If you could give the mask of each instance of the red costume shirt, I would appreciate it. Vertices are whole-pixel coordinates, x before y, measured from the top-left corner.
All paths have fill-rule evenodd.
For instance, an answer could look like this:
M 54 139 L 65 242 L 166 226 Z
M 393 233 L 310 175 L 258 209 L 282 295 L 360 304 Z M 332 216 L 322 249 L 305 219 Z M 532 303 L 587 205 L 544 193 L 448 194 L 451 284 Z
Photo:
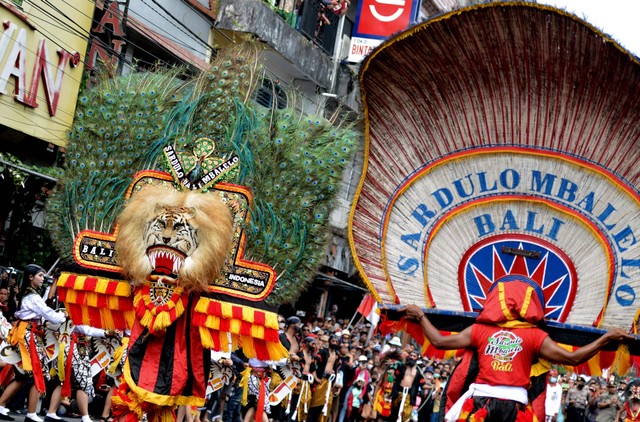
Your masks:
M 532 362 L 538 354 L 543 342 L 549 334 L 538 328 L 504 328 L 493 325 L 475 323 L 472 327 L 471 336 L 471 343 L 478 350 L 479 372 L 476 382 L 496 386 L 511 386 L 528 388 L 530 383 L 530 371 Z

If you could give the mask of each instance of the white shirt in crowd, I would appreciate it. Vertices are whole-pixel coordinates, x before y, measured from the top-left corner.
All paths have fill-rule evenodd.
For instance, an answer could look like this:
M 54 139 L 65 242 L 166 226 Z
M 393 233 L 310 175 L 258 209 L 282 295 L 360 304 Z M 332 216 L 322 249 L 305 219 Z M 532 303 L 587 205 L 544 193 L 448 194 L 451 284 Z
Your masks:
M 562 400 L 562 386 L 558 383 L 554 384 L 556 385 L 547 384 L 546 396 L 545 403 L 545 412 L 546 416 L 553 416 L 559 413 L 560 411 Z

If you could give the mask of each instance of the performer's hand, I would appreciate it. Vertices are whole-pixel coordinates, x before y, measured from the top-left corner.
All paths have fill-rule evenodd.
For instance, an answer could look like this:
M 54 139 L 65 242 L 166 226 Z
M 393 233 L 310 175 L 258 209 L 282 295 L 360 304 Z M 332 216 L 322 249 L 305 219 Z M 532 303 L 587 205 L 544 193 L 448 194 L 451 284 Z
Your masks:
M 620 328 L 614 328 L 607 332 L 604 336 L 606 336 L 609 341 L 616 341 L 635 340 L 636 338 L 634 335 L 630 334 L 624 330 Z
M 410 318 L 417 320 L 421 317 L 424 313 L 421 308 L 414 304 L 410 304 L 401 309 L 400 312 L 404 312 L 407 317 Z

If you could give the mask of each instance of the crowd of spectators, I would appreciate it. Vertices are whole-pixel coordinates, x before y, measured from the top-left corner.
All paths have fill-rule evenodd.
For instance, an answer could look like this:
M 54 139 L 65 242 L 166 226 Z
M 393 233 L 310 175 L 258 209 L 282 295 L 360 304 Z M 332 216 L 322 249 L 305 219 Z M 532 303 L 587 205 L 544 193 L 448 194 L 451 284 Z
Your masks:
M 290 352 L 287 362 L 261 362 L 246 358 L 240 349 L 231 353 L 212 353 L 212 362 L 233 368 L 233 376 L 225 386 L 209 394 L 206 406 L 202 408 L 180 407 L 177 413 L 177 421 L 194 421 L 251 422 L 259 414 L 263 422 L 301 422 L 410 421 L 438 421 L 444 404 L 443 395 L 450 375 L 459 359 L 436 359 L 423 357 L 417 344 L 407 336 L 384 336 L 364 318 L 355 321 L 337 317 L 337 308 L 331 308 L 325 318 L 302 318 L 295 315 L 278 315 L 280 343 Z M 545 404 L 546 421 L 613 422 L 631 420 L 626 415 L 633 413 L 640 418 L 640 389 L 630 378 L 581 376 L 559 369 L 551 369 Z M 5 270 L 0 280 L 0 312 L 9 323 L 13 322 L 17 304 L 18 280 Z M 90 411 L 95 417 L 105 421 L 109 419 L 108 394 L 113 385 L 102 375 L 95 378 L 96 395 Z M 275 404 L 265 397 L 284 383 L 286 375 L 280 370 L 284 364 L 299 368 L 298 383 Z M 14 412 L 26 413 L 28 385 L 6 405 Z M 61 413 L 71 417 L 79 408 L 68 400 L 60 409 Z M 56 308 L 55 289 L 41 292 L 51 307 Z M 268 380 L 266 391 L 260 391 L 261 380 Z M 0 327 L 0 335 L 6 335 L 10 327 Z M 41 408 L 48 408 L 46 398 Z
M 640 390 L 636 382 L 626 378 L 613 375 L 606 377 L 590 377 L 569 372 L 562 375 L 558 374 L 557 370 L 552 370 L 549 379 L 545 404 L 546 422 L 576 421 L 583 422 L 612 422 L 636 420 L 640 415 Z
M 423 359 L 414 342 L 401 340 L 399 336 L 382 336 L 365 319 L 350 326 L 350 320 L 331 317 L 315 318 L 305 321 L 296 316 L 287 317 L 279 315 L 281 343 L 290 351 L 291 359 L 298 362 L 302 371 L 302 381 L 309 380 L 309 400 L 304 407 L 301 401 L 304 394 L 304 383 L 298 383 L 287 399 L 274 406 L 265 405 L 263 421 L 358 421 L 383 419 L 395 422 L 399 411 L 404 411 L 410 420 L 434 421 L 440 407 L 441 398 L 451 370 L 456 363 L 455 359 L 447 360 Z M 251 400 L 251 389 L 247 404 L 243 407 L 239 401 L 242 394 L 241 375 L 246 368 L 263 371 L 260 363 L 245 359 L 239 350 L 230 356 L 236 375 L 236 381 L 219 392 L 212 394 L 207 409 L 194 416 L 193 420 L 206 421 L 220 419 L 225 422 L 248 422 L 254 418 L 258 399 Z M 275 365 L 268 368 L 273 379 L 280 381 Z M 270 385 L 271 389 L 278 387 L 275 382 Z M 404 401 L 402 410 L 399 405 L 400 401 Z

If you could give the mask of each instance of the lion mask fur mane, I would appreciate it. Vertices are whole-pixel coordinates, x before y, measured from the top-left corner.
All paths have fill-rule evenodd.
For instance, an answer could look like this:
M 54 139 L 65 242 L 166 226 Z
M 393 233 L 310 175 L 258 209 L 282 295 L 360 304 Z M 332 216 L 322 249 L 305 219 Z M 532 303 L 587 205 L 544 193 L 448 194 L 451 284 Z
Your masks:
M 193 229 L 193 235 L 196 246 L 184 260 L 178 274 L 177 285 L 188 291 L 196 290 L 203 291 L 218 276 L 228 254 L 231 243 L 233 227 L 233 219 L 229 207 L 215 193 L 181 192 L 173 188 L 164 186 L 147 185 L 133 194 L 118 218 L 119 227 L 116 243 L 116 258 L 126 278 L 133 285 L 142 285 L 148 283 L 148 277 L 154 269 L 147 255 L 148 248 L 155 245 L 147 244 L 146 234 L 150 226 L 163 214 L 169 212 L 182 215 Z

